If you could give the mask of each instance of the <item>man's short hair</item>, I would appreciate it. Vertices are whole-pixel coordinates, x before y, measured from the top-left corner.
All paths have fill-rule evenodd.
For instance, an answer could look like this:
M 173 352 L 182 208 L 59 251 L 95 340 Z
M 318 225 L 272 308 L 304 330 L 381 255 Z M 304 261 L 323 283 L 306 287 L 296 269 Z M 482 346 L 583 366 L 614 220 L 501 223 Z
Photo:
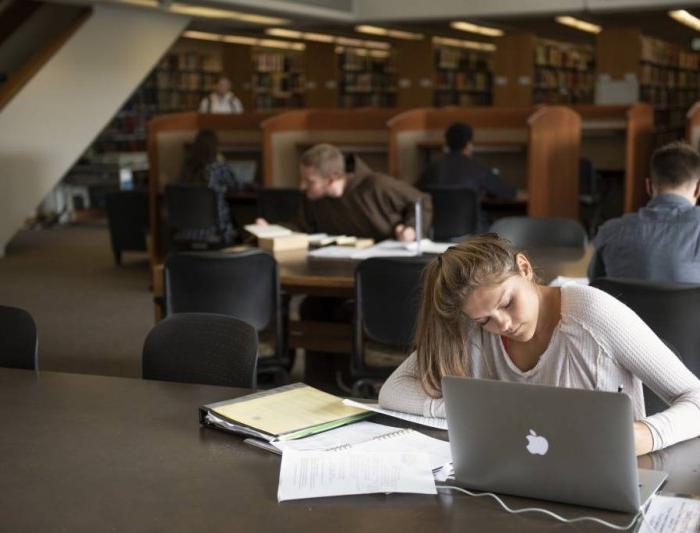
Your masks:
M 471 142 L 473 137 L 473 132 L 472 127 L 465 123 L 457 122 L 449 126 L 445 133 L 445 140 L 448 147 L 451 152 L 459 152 L 463 151 L 467 144 Z
M 324 178 L 345 174 L 345 160 L 343 155 L 339 149 L 332 145 L 328 144 L 318 144 L 308 149 L 301 155 L 300 164 L 305 167 L 313 167 Z
M 653 153 L 651 160 L 651 180 L 654 186 L 658 188 L 683 186 L 692 182 L 696 183 L 700 178 L 700 154 L 688 144 L 679 141 L 670 143 L 659 148 Z

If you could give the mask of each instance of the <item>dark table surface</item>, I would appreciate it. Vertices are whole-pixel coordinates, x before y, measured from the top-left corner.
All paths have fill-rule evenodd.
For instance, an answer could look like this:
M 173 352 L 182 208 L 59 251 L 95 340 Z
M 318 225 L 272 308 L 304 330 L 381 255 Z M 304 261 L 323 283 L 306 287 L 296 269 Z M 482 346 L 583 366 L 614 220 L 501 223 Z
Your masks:
M 55 531 L 78 532 L 115 531 L 141 532 L 244 531 L 366 532 L 495 531 L 608 531 L 592 524 L 565 526 L 541 516 L 512 516 L 502 511 L 492 499 L 475 499 L 462 494 L 353 496 L 278 503 L 276 497 L 280 457 L 244 444 L 239 437 L 198 426 L 197 406 L 245 394 L 245 390 L 110 377 L 0 369 L 0 406 L 4 426 L 0 435 L 0 531 Z M 700 438 L 641 459 L 671 473 L 666 491 L 700 494 Z M 505 498 L 513 506 L 543 505 L 570 518 L 584 513 L 624 524 L 630 516 L 516 498 Z

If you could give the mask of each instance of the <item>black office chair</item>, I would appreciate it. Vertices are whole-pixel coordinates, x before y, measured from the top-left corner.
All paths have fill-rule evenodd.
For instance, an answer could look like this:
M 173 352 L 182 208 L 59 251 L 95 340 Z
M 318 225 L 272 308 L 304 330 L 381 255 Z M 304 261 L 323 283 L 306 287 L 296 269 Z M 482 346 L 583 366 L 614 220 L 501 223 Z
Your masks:
M 146 379 L 236 387 L 256 388 L 256 368 L 258 344 L 256 330 L 247 323 L 229 316 L 209 313 L 183 313 L 174 315 L 163 320 L 152 329 L 145 340 L 142 357 L 142 376 Z
M 281 293 L 277 264 L 272 256 L 260 250 L 248 250 L 234 253 L 208 252 L 186 252 L 170 255 L 166 260 L 164 270 L 166 315 L 170 316 L 179 313 L 201 312 L 216 313 L 231 316 L 250 324 L 258 332 L 260 357 L 258 364 L 258 373 L 273 373 L 278 380 L 287 381 L 287 373 L 292 363 L 286 347 L 282 316 Z
M 697 312 L 700 307 L 700 285 L 654 283 L 637 280 L 610 278 L 600 278 L 592 281 L 591 285 L 607 292 L 635 311 L 645 322 L 676 354 L 695 375 L 700 377 L 700 328 L 698 324 Z M 651 391 L 645 387 L 644 392 L 647 414 L 653 414 L 666 408 L 666 404 Z
M 219 248 L 228 244 L 223 242 L 222 237 L 215 230 L 218 221 L 216 192 L 212 189 L 203 185 L 187 184 L 172 184 L 165 187 L 165 202 L 168 218 L 168 225 L 173 243 L 180 248 L 202 250 Z
M 116 191 L 106 195 L 106 206 L 110 235 L 111 245 L 116 264 L 121 266 L 122 251 L 147 251 L 146 236 L 148 232 L 149 222 L 148 192 L 144 191 Z
M 602 204 L 601 200 L 602 178 L 595 169 L 590 159 L 581 157 L 579 160 L 579 202 L 582 208 L 582 219 L 586 225 L 587 235 L 593 236 L 601 222 L 602 214 Z
M 422 270 L 432 258 L 428 256 L 405 258 L 372 258 L 361 262 L 355 271 L 353 341 L 353 349 L 351 361 L 351 378 L 353 382 L 353 396 L 366 395 L 367 388 L 386 379 L 396 367 L 400 365 L 407 356 L 413 342 L 422 286 Z
M 0 306 L 0 366 L 11 368 L 34 370 L 39 368 L 38 353 L 38 338 L 36 325 L 31 315 L 23 309 L 6 306 Z
M 561 248 L 574 248 L 584 251 L 588 241 L 585 229 L 576 220 L 559 218 L 504 217 L 498 220 L 491 226 L 490 231 L 510 241 L 514 247 L 519 249 L 556 247 Z
M 303 193 L 299 189 L 283 188 L 264 188 L 257 191 L 258 199 L 258 215 L 271 223 L 281 223 L 293 221 L 299 210 L 303 199 Z
M 447 242 L 455 242 L 460 241 L 479 231 L 480 209 L 480 200 L 477 192 L 471 189 L 461 188 L 430 187 L 422 189 L 431 195 L 433 207 L 433 240 Z

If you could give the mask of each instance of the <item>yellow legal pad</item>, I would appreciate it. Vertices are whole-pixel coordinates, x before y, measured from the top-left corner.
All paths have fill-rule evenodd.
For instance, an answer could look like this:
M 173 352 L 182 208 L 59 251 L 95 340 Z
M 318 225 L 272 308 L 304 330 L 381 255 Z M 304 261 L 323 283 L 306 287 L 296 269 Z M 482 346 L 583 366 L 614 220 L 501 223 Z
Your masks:
M 284 435 L 302 430 L 348 419 L 352 420 L 359 415 L 368 414 L 366 410 L 344 405 L 340 398 L 306 385 L 296 384 L 257 395 L 247 400 L 245 398 L 231 403 L 220 403 L 209 407 L 211 411 L 233 421 L 272 435 Z

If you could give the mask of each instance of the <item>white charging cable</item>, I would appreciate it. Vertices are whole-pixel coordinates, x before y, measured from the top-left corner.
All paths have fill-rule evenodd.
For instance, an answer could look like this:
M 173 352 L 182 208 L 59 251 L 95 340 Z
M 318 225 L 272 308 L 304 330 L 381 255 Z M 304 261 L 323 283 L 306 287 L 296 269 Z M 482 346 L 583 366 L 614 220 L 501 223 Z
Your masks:
M 481 493 L 475 493 L 460 487 L 448 485 L 438 485 L 437 490 L 453 490 L 461 492 L 474 497 L 478 497 L 489 496 L 495 499 L 503 509 L 512 514 L 518 514 L 530 512 L 538 512 L 551 517 L 558 521 L 570 524 L 585 521 L 591 521 L 616 530 L 623 531 L 627 530 L 634 526 L 640 517 L 647 519 L 643 509 L 640 509 L 629 524 L 624 526 L 617 525 L 594 517 L 587 516 L 568 519 L 548 510 L 540 508 L 532 508 L 512 509 L 505 504 L 501 498 L 495 494 L 487 492 Z M 647 526 L 654 532 L 654 529 L 650 522 L 646 522 Z

